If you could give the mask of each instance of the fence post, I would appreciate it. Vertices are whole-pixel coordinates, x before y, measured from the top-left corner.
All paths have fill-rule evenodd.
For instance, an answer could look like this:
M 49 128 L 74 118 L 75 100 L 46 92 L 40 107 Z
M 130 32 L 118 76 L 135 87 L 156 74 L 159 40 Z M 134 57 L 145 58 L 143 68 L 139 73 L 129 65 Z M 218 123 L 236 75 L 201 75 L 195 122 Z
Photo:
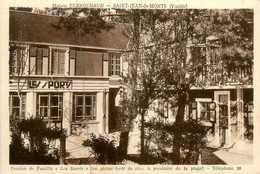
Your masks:
M 63 131 L 60 138 L 60 164 L 65 164 L 65 160 L 66 150 L 66 134 L 63 132 L 65 131 Z
M 198 161 L 197 164 L 200 165 L 202 164 L 202 152 L 200 152 L 198 157 Z

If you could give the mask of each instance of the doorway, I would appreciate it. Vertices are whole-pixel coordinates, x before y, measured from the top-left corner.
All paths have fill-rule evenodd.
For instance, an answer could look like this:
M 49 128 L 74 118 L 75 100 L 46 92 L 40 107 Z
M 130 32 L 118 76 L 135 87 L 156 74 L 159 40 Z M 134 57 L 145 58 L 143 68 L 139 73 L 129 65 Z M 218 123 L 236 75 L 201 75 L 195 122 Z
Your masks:
M 217 110 L 216 108 L 217 114 L 216 112 L 218 128 L 219 136 L 219 143 L 222 147 L 223 146 L 229 143 L 230 131 L 230 92 L 228 91 L 215 91 L 215 100 L 217 104 Z

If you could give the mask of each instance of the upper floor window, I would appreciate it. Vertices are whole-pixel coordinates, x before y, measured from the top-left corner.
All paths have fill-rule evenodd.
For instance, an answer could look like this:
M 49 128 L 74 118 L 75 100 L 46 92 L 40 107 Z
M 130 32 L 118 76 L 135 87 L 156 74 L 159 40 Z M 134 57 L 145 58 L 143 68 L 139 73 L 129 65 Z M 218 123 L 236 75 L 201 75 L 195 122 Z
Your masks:
M 51 49 L 52 53 L 50 56 L 50 49 L 45 47 L 31 47 L 30 50 L 30 74 L 35 75 L 35 74 L 40 75 L 61 75 L 65 74 L 65 56 L 66 50 L 62 49 Z
M 48 48 L 32 47 L 30 49 L 30 74 L 35 75 L 48 75 L 49 68 L 48 63 L 49 65 L 49 50 Z
M 20 47 L 12 46 L 10 49 L 10 61 L 9 59 L 10 67 L 10 74 L 23 75 L 25 70 L 26 60 L 26 51 L 25 47 Z
M 21 94 L 20 99 L 18 95 L 14 94 L 10 94 L 9 99 L 9 103 L 10 115 L 18 115 L 25 116 L 25 111 L 26 103 L 25 105 L 26 100 L 26 96 L 25 94 Z
M 65 73 L 65 50 L 59 49 L 53 49 L 52 52 L 52 74 L 55 75 L 61 75 Z
M 112 53 L 110 54 L 109 55 L 109 75 L 120 75 L 120 53 Z

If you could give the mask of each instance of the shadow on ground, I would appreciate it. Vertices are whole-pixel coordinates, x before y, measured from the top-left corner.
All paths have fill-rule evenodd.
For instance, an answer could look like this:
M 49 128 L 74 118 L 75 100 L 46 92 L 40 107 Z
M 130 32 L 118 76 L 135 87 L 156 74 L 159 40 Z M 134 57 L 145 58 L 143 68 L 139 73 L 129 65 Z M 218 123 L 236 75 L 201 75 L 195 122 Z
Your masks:
M 227 164 L 213 153 L 220 150 L 217 148 L 212 148 L 208 147 L 204 149 L 203 149 L 202 153 L 201 162 L 202 165 L 224 165 Z M 138 165 L 143 164 L 152 164 L 150 165 L 157 164 L 171 164 L 170 160 L 169 162 L 168 160 L 167 162 L 162 159 L 158 159 L 150 157 L 148 157 L 144 160 L 140 159 L 140 156 L 138 155 L 128 155 L 126 159 L 127 162 L 122 162 L 122 164 L 126 164 L 126 166 L 130 162 L 134 163 Z M 66 164 L 76 165 L 91 164 L 97 164 L 95 158 L 73 158 L 71 159 L 66 159 Z
M 206 165 L 214 165 L 212 164 L 216 165 L 218 164 L 220 165 L 227 164 L 213 153 L 214 152 L 220 150 L 216 148 L 212 148 L 208 147 L 204 149 L 203 149 L 202 153 L 201 164 Z
M 66 159 L 66 164 L 75 165 L 80 165 L 93 164 L 97 164 L 96 160 L 93 158 L 72 158 L 70 159 Z

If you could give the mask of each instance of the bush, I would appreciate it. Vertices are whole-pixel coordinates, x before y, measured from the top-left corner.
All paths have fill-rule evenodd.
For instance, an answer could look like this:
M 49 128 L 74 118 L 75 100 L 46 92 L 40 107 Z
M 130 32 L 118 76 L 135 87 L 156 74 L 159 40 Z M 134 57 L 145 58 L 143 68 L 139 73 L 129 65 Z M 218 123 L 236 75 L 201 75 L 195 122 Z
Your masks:
M 171 160 L 170 154 L 172 149 L 173 139 L 172 133 L 166 129 L 166 127 L 170 127 L 171 123 L 163 122 L 163 120 L 157 118 L 153 118 L 148 122 L 145 123 L 146 130 L 144 131 L 146 132 L 145 137 L 145 160 L 147 161 L 143 161 L 143 163 L 150 164 L 166 163 L 170 163 L 170 158 Z
M 11 137 L 10 152 L 9 150 L 10 156 L 10 164 L 59 164 L 59 156 L 56 149 L 52 154 L 49 154 L 49 146 L 50 142 L 59 138 L 61 134 L 61 130 L 53 129 L 48 127 L 45 121 L 41 118 L 37 117 L 33 117 L 26 119 L 15 116 L 10 116 L 10 125 Z M 28 138 L 30 144 L 30 151 L 29 147 L 25 147 L 24 141 Z M 27 138 L 22 138 L 26 136 Z
M 201 154 L 202 149 L 206 147 L 207 143 L 206 137 L 208 129 L 199 122 L 192 120 L 185 121 L 181 124 L 163 122 L 163 121 L 157 119 L 153 119 L 146 124 L 147 131 L 146 142 L 146 151 L 147 155 L 153 155 L 153 157 L 157 158 L 157 161 L 163 163 L 168 163 L 172 155 L 173 137 L 176 132 L 181 133 L 181 137 L 179 141 L 179 144 L 181 148 L 181 164 L 198 164 L 199 155 Z
M 95 156 L 98 163 L 101 164 L 115 164 L 123 159 L 120 159 L 121 154 L 118 149 L 119 148 L 115 147 L 115 142 L 114 140 L 110 140 L 107 138 L 101 135 L 98 137 L 94 136 L 90 139 L 83 141 L 82 145 L 86 147 L 91 147 L 92 150 Z
M 181 151 L 182 156 L 181 157 L 181 164 L 197 164 L 199 159 L 199 155 L 201 154 L 202 149 L 204 149 L 206 147 L 207 143 L 206 136 L 209 129 L 201 124 L 202 123 L 192 120 L 184 122 L 183 123 L 183 124 L 177 127 L 176 126 L 177 131 L 181 131 L 182 135 L 182 138 L 180 139 Z

